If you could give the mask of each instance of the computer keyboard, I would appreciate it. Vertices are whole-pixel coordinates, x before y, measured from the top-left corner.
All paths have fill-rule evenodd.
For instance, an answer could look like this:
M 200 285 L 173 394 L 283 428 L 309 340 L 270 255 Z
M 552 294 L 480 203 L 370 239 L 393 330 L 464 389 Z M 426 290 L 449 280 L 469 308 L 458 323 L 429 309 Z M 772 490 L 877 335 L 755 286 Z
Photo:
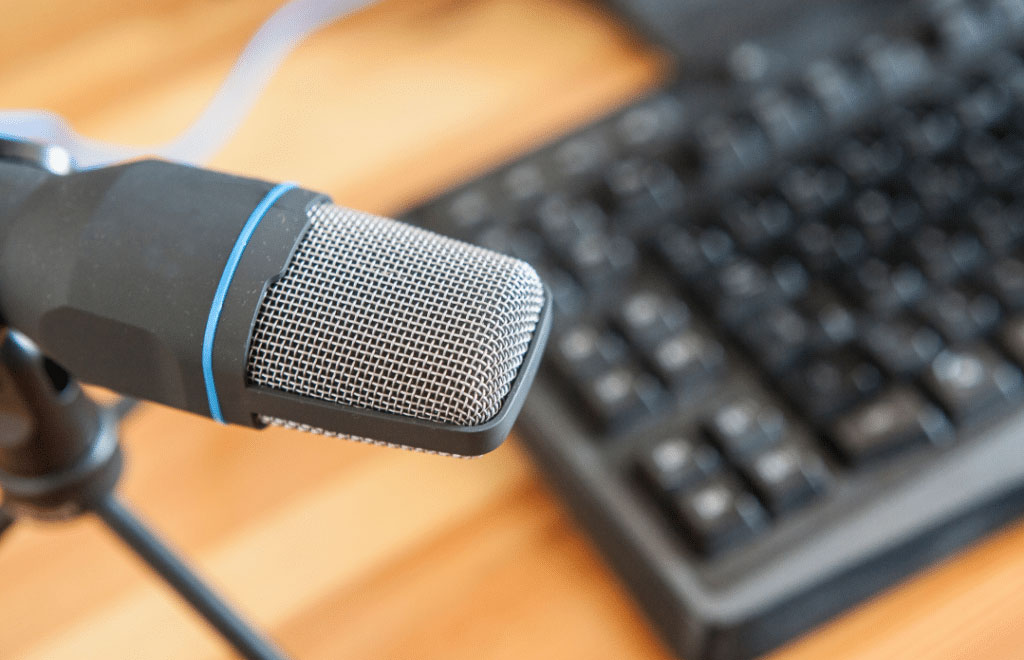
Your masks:
M 765 652 L 1020 515 L 1024 500 L 1024 2 L 931 2 L 842 52 L 824 54 L 782 74 L 756 80 L 680 80 L 658 93 L 410 212 L 406 220 L 528 260 L 544 276 L 555 300 L 555 322 L 545 364 L 522 417 L 522 437 L 676 651 L 689 660 L 747 658 Z

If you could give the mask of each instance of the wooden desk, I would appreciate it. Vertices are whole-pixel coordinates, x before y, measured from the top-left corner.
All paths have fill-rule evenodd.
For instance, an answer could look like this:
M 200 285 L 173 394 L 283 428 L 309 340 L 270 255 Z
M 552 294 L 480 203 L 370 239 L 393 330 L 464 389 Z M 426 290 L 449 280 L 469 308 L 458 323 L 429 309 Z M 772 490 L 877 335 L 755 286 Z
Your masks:
M 546 487 L 515 440 L 483 460 L 464 462 L 369 447 L 285 431 L 247 432 L 147 405 L 124 426 L 129 462 L 123 492 L 155 526 L 199 564 L 205 574 L 299 659 L 667 658 L 667 654 L 618 582 Z M 393 0 L 316 35 L 290 57 L 244 125 L 212 165 L 240 173 L 297 181 L 332 194 L 342 204 L 391 212 L 596 114 L 654 84 L 666 68 L 653 53 L 641 51 L 616 25 L 583 2 L 538 0 Z M 0 15 L 0 107 L 45 107 L 61 113 L 89 136 L 148 144 L 171 136 L 189 123 L 218 84 L 249 35 L 273 8 L 267 0 L 56 1 L 48 3 L 7 2 Z M 231 655 L 167 590 L 92 520 L 61 526 L 21 524 L 0 544 L 0 658 L 43 660 L 94 658 L 223 658 Z M 1024 651 L 1024 526 L 1001 534 L 775 654 L 777 660 L 928 658 L 1019 659 Z

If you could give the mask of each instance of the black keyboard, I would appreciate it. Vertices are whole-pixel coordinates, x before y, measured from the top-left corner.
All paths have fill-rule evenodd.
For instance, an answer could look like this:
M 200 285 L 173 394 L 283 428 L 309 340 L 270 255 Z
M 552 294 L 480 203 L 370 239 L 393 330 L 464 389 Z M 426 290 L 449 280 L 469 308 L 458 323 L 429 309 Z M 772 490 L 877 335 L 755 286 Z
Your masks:
M 865 35 L 853 46 L 758 80 L 686 80 L 412 211 L 406 219 L 534 263 L 551 288 L 557 314 L 546 360 L 521 420 L 521 436 L 633 591 L 673 649 L 690 660 L 747 658 L 765 652 L 1007 522 L 1024 512 L 1024 39 L 1024 2 L 937 3 L 893 29 Z

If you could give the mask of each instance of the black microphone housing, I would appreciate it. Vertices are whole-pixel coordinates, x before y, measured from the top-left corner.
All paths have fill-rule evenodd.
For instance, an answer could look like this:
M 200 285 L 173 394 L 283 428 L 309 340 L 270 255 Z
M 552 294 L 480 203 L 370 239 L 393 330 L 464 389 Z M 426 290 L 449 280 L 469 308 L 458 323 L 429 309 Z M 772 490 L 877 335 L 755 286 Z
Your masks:
M 252 214 L 275 188 L 276 184 L 153 159 L 56 176 L 23 163 L 0 160 L 0 310 L 4 323 L 27 335 L 49 356 L 83 381 L 215 419 L 203 368 L 204 340 L 226 266 Z M 343 435 L 455 455 L 480 455 L 498 446 L 508 434 L 534 377 L 550 323 L 550 302 L 546 302 L 523 361 L 499 413 L 481 425 L 459 426 L 342 405 L 259 386 L 247 382 L 248 348 L 260 302 L 270 284 L 280 278 L 309 225 L 309 208 L 328 199 L 322 194 L 294 187 L 274 198 L 253 229 L 222 298 L 214 339 L 206 348 L 223 422 L 261 428 L 260 415 Z

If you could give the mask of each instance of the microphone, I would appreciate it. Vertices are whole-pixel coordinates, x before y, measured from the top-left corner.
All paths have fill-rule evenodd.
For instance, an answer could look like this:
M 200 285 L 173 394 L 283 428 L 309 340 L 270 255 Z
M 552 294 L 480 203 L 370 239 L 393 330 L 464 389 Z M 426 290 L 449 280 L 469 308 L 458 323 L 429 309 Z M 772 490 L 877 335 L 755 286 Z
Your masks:
M 492 450 L 506 438 L 533 380 L 550 325 L 550 297 L 536 272 L 525 262 L 389 219 L 336 206 L 326 196 L 287 184 L 275 184 L 162 161 L 143 161 L 58 175 L 18 158 L 0 159 L 0 313 L 3 323 L 27 336 L 56 362 L 83 381 L 229 423 L 258 428 L 275 425 L 362 441 L 451 455 L 474 456 Z

